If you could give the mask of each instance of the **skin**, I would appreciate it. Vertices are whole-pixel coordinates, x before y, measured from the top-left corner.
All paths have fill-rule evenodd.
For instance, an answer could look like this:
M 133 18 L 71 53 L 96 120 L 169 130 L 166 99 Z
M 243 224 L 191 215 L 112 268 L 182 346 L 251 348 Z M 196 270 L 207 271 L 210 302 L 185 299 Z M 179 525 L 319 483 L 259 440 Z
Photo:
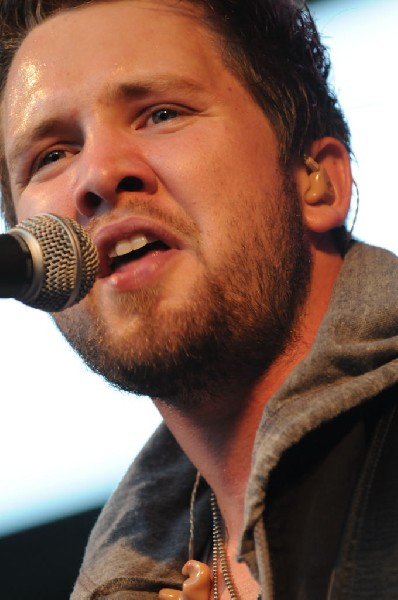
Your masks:
M 235 75 L 223 64 L 216 41 L 201 22 L 196 8 L 151 0 L 115 1 L 66 12 L 50 19 L 30 32 L 13 60 L 4 95 L 2 122 L 12 193 L 19 221 L 45 210 L 73 218 L 87 227 L 101 248 L 142 229 L 166 240 L 171 251 L 151 255 L 110 275 L 105 269 L 87 299 L 57 317 L 58 323 L 83 354 L 99 349 L 103 360 L 93 367 L 104 372 L 109 362 L 154 364 L 151 375 L 165 363 L 169 366 L 151 393 L 173 434 L 216 493 L 229 535 L 228 547 L 234 578 L 242 597 L 255 597 L 257 586 L 245 566 L 234 561 L 243 519 L 243 498 L 250 467 L 252 445 L 265 402 L 308 351 L 326 309 L 342 260 L 334 249 L 327 232 L 344 221 L 349 201 L 350 174 L 347 155 L 332 138 L 313 142 L 312 153 L 328 170 L 336 193 L 333 202 L 305 202 L 310 179 L 302 163 L 288 173 L 281 173 L 278 160 L 278 141 L 267 118 Z M 188 366 L 171 371 L 172 358 L 186 355 L 187 339 L 189 352 L 217 347 L 209 364 L 194 365 L 201 382 L 191 379 L 184 395 L 184 381 L 167 388 Z M 300 283 L 293 293 L 297 308 L 279 331 L 274 316 L 286 312 L 285 288 L 290 289 L 295 281 Z M 250 361 L 244 360 L 252 341 L 247 336 L 262 323 L 261 365 L 255 353 Z M 227 325 L 220 336 L 214 326 L 222 314 Z M 207 347 L 196 342 L 208 331 Z M 140 379 L 142 394 L 151 392 Z

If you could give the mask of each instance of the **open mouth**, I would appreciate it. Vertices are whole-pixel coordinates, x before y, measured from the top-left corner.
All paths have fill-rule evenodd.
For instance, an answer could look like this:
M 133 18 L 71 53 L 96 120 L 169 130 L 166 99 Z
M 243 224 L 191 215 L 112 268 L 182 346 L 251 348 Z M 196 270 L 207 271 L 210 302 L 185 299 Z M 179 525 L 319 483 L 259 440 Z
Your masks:
M 138 260 L 150 254 L 161 252 L 168 250 L 170 248 L 165 243 L 157 239 L 152 239 L 144 234 L 139 234 L 131 238 L 118 241 L 112 249 L 108 252 L 109 262 L 109 270 L 112 273 L 121 266 L 132 261 Z

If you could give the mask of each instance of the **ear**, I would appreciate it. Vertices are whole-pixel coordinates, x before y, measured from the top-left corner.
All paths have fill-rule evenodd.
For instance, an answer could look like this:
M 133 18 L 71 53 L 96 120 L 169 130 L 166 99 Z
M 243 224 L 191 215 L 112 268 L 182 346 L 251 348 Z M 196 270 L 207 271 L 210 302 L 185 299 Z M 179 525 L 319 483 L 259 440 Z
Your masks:
M 349 155 L 344 145 L 337 139 L 330 137 L 326 137 L 312 143 L 308 155 L 303 160 L 303 164 L 298 167 L 296 171 L 297 188 L 301 199 L 304 223 L 310 232 L 317 233 L 324 233 L 344 224 L 350 205 L 352 183 L 351 164 Z

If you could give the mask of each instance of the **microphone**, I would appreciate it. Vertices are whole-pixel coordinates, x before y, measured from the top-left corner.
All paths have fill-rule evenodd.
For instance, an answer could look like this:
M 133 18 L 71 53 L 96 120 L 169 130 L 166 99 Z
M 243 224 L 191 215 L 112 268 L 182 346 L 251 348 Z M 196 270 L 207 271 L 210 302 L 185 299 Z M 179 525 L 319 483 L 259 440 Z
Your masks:
M 99 261 L 96 247 L 84 229 L 74 220 L 47 213 L 43 213 L 20 222 L 7 233 L 0 235 L 0 298 L 13 298 L 31 307 L 50 312 L 61 311 L 79 302 L 91 289 L 98 273 Z

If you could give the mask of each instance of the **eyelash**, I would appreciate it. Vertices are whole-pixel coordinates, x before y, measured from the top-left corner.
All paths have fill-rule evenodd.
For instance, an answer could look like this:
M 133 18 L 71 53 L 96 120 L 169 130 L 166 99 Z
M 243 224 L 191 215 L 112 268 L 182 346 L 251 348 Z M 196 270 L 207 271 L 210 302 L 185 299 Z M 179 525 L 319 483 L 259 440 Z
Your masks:
M 173 114 L 173 118 L 178 118 L 176 117 L 181 116 L 182 111 L 175 108 L 167 107 L 162 107 L 151 111 L 147 120 L 154 117 L 157 114 L 161 114 L 168 115 Z M 153 123 L 156 125 L 167 121 L 170 119 L 162 119 L 157 123 Z
M 169 122 L 186 117 L 195 115 L 198 112 L 194 109 L 185 105 L 173 104 L 169 105 L 158 105 L 145 108 L 139 116 L 137 129 L 145 128 L 147 126 L 160 126 Z M 156 115 L 163 115 L 170 118 L 162 118 L 156 122 L 155 119 Z M 148 123 L 152 118 L 152 124 Z
M 39 163 L 39 168 L 41 168 L 41 166 L 47 166 L 45 165 L 50 164 L 53 162 L 58 162 L 56 161 L 49 160 L 49 162 L 48 163 L 44 162 L 53 154 L 60 153 L 66 153 L 67 151 L 68 150 L 60 149 L 52 149 L 52 150 L 44 155 Z
M 59 147 L 55 147 L 50 150 L 45 152 L 37 157 L 33 163 L 30 172 L 30 176 L 33 176 L 43 168 L 53 163 L 56 163 L 66 157 L 59 158 L 59 160 L 49 160 L 47 163 L 46 161 L 51 155 L 56 153 L 61 154 L 61 153 L 66 154 L 73 154 L 72 150 L 65 147 L 61 147 L 61 143 Z

